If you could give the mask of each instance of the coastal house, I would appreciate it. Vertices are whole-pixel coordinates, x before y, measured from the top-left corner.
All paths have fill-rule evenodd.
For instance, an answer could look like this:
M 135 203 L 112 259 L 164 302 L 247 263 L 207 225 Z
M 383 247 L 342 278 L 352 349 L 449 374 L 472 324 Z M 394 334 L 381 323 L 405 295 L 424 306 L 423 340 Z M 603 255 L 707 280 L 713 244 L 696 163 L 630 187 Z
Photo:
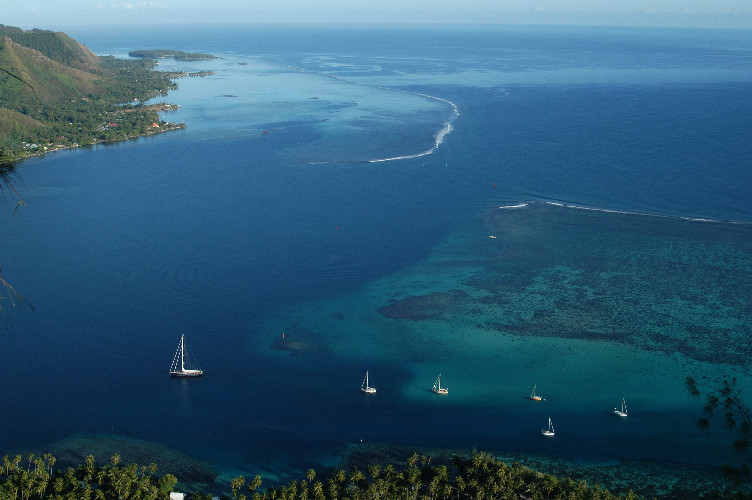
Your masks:
M 193 496 L 191 493 L 187 494 L 176 492 L 171 492 L 170 495 L 170 500 L 191 500 Z M 212 500 L 219 500 L 219 497 L 213 495 Z

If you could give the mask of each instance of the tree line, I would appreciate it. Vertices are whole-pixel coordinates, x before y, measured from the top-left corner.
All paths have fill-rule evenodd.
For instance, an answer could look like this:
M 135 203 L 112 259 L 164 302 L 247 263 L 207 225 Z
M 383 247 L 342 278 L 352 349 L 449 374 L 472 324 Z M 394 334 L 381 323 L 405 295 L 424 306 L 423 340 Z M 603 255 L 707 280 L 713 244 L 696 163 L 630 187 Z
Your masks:
M 347 500 L 384 499 L 426 500 L 477 499 L 567 499 L 632 500 L 640 497 L 632 491 L 623 496 L 615 495 L 598 485 L 589 486 L 585 481 L 576 481 L 568 478 L 561 480 L 554 476 L 535 471 L 515 462 L 510 465 L 498 460 L 488 453 L 474 451 L 469 457 L 455 456 L 449 466 L 442 464 L 433 464 L 430 457 L 414 453 L 406 462 L 405 467 L 399 469 L 390 464 L 385 466 L 368 465 L 366 471 L 354 467 L 348 472 L 338 469 L 323 481 L 316 481 L 316 472 L 310 469 L 304 479 L 295 480 L 284 486 L 271 487 L 260 492 L 262 482 L 259 475 L 247 483 L 243 476 L 235 477 L 230 484 L 232 498 L 236 500 Z
M 403 467 L 369 465 L 364 472 L 354 466 L 348 473 L 341 469 L 335 470 L 324 480 L 317 480 L 317 473 L 311 468 L 304 477 L 281 486 L 272 486 L 262 491 L 262 479 L 258 475 L 248 481 L 242 476 L 232 479 L 225 499 L 246 500 L 293 500 L 424 499 L 428 500 L 451 499 L 588 499 L 611 500 L 640 498 L 631 491 L 624 496 L 613 495 L 598 485 L 589 486 L 584 481 L 564 480 L 532 470 L 516 463 L 509 465 L 484 452 L 474 452 L 468 457 L 455 456 L 450 466 L 432 464 L 432 458 L 414 453 Z M 98 465 L 90 454 L 81 465 L 62 471 L 54 469 L 56 459 L 50 454 L 39 456 L 30 453 L 26 458 L 18 455 L 12 459 L 5 455 L 0 471 L 0 498 L 24 500 L 72 500 L 105 499 L 166 500 L 177 483 L 176 477 L 170 474 L 160 477 L 155 476 L 157 466 L 120 465 L 120 456 L 114 455 L 106 465 Z M 189 496 L 194 500 L 210 500 L 213 496 L 197 490 Z
M 74 468 L 70 467 L 63 471 L 53 469 L 57 459 L 49 454 L 36 457 L 33 453 L 25 457 L 17 455 L 12 459 L 5 455 L 0 471 L 0 497 L 4 500 L 34 500 L 38 499 L 61 500 L 88 500 L 123 499 L 146 500 L 166 500 L 178 480 L 170 474 L 161 477 L 155 477 L 156 466 L 120 465 L 120 457 L 114 454 L 109 464 L 101 466 L 96 464 L 93 456 L 88 456 L 83 463 Z

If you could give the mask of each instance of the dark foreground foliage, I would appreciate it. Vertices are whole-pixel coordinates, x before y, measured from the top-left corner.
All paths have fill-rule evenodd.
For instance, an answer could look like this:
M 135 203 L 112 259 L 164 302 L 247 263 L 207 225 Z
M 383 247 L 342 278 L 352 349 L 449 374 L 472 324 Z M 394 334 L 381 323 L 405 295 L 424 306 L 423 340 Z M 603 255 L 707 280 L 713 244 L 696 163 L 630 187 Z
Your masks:
M 348 472 L 336 469 L 325 481 L 316 480 L 315 470 L 309 470 L 306 477 L 283 486 L 270 487 L 262 492 L 260 475 L 249 481 L 242 476 L 234 478 L 229 485 L 232 498 L 245 500 L 254 499 L 318 500 L 333 499 L 527 499 L 628 499 L 639 498 L 631 491 L 625 496 L 615 496 L 597 485 L 590 487 L 583 481 L 561 480 L 517 464 L 508 465 L 485 453 L 474 452 L 469 458 L 455 457 L 451 465 L 433 465 L 430 458 L 415 454 L 408 459 L 405 467 L 369 465 L 364 472 L 355 467 Z M 108 465 L 97 465 L 92 455 L 74 469 L 54 470 L 55 458 L 48 454 L 37 457 L 32 454 L 25 458 L 19 455 L 12 459 L 5 455 L 0 471 L 0 500 L 71 499 L 167 499 L 178 480 L 173 475 L 155 476 L 157 466 L 120 465 L 119 455 L 113 456 Z M 212 499 L 211 495 L 196 491 L 191 495 L 194 500 Z
M 752 478 L 752 472 L 749 461 L 750 441 L 752 437 L 752 411 L 742 398 L 742 391 L 738 386 L 736 378 L 729 380 L 724 379 L 720 384 L 710 385 L 698 383 L 694 378 L 687 376 L 685 380 L 687 388 L 692 396 L 704 399 L 703 411 L 704 415 L 697 420 L 697 424 L 700 429 L 707 432 L 713 419 L 717 417 L 723 420 L 723 424 L 735 437 L 733 446 L 743 459 L 738 465 L 724 465 L 724 471 L 727 476 L 739 482 L 748 481 Z
M 637 499 L 637 495 L 630 491 L 625 497 L 612 494 L 598 485 L 588 486 L 584 481 L 560 480 L 553 476 L 541 473 L 515 463 L 509 465 L 484 452 L 475 452 L 467 458 L 455 456 L 451 465 L 431 465 L 431 458 L 415 454 L 409 458 L 405 468 L 399 470 L 390 464 L 385 467 L 370 464 L 364 472 L 355 467 L 348 472 L 337 470 L 324 481 L 316 481 L 316 471 L 309 470 L 306 478 L 281 487 L 273 487 L 260 492 L 261 478 L 257 476 L 247 484 L 242 476 L 233 479 L 231 485 L 233 498 L 240 500 L 283 499 L 287 500 L 298 499 L 332 500 L 357 499 L 542 499 Z
M 155 477 L 156 465 L 144 466 L 140 467 L 134 464 L 121 466 L 119 456 L 112 456 L 110 464 L 103 466 L 96 465 L 93 456 L 89 456 L 84 463 L 75 468 L 69 468 L 65 471 L 54 470 L 55 458 L 47 453 L 39 458 L 31 454 L 24 458 L 19 455 L 12 459 L 4 456 L 0 476 L 0 499 L 5 500 L 17 499 L 21 500 L 48 499 L 54 500 L 107 499 L 136 499 L 147 500 L 168 499 L 177 479 L 169 473 L 163 477 Z

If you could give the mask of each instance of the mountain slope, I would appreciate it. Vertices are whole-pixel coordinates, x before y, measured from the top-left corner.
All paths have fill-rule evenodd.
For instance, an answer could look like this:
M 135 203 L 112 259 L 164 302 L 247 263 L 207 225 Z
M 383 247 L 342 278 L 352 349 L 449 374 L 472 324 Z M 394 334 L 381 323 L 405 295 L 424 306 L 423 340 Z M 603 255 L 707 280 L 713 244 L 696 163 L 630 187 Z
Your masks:
M 114 140 L 181 128 L 182 125 L 161 121 L 158 112 L 159 105 L 149 106 L 140 103 L 178 87 L 171 80 L 172 74 L 153 70 L 157 62 L 152 59 L 117 59 L 111 56 L 100 57 L 64 33 L 41 30 L 25 31 L 17 28 L 0 25 L 0 163 L 5 162 L 50 150 Z
M 44 103 L 69 98 L 81 97 L 101 91 L 97 81 L 106 78 L 101 66 L 92 66 L 92 59 L 87 62 L 77 59 L 77 64 L 83 67 L 88 66 L 96 72 L 87 71 L 62 64 L 49 58 L 37 50 L 20 45 L 7 36 L 0 38 L 0 87 L 3 91 L 0 97 L 0 106 L 8 108 L 13 106 L 28 104 L 29 99 L 35 99 Z
M 99 72 L 99 58 L 87 48 L 64 33 L 36 29 L 28 31 L 0 24 L 0 37 L 7 36 L 20 45 L 36 50 L 50 59 L 65 65 L 89 72 Z

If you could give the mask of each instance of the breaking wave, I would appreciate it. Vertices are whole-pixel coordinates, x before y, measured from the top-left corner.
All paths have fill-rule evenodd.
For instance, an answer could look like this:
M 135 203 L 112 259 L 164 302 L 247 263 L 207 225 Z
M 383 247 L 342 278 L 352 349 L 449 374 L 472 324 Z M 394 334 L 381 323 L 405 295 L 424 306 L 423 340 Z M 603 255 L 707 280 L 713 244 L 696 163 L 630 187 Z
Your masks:
M 378 89 L 390 92 L 401 93 L 438 101 L 447 105 L 451 108 L 451 113 L 434 136 L 434 145 L 428 149 L 419 152 L 380 158 L 348 161 L 347 160 L 333 161 L 312 161 L 307 163 L 312 165 L 354 163 L 377 163 L 418 158 L 432 154 L 440 147 L 446 137 L 453 129 L 452 124 L 460 115 L 458 107 L 455 103 L 447 99 L 429 94 L 399 89 L 378 85 L 373 85 L 359 82 L 328 73 L 317 71 L 312 71 L 304 68 L 276 63 L 257 58 L 264 63 L 282 67 L 286 69 L 293 69 L 307 73 L 313 73 L 323 77 L 329 78 L 352 85 L 356 85 L 374 89 Z
M 669 219 L 674 219 L 698 222 L 729 224 L 752 225 L 752 223 L 741 221 L 716 219 L 710 218 L 663 214 L 617 209 L 604 208 L 560 202 L 541 200 L 521 202 L 514 204 L 498 206 L 498 210 L 522 209 L 535 204 L 540 204 L 565 208 L 615 214 L 662 218 Z

